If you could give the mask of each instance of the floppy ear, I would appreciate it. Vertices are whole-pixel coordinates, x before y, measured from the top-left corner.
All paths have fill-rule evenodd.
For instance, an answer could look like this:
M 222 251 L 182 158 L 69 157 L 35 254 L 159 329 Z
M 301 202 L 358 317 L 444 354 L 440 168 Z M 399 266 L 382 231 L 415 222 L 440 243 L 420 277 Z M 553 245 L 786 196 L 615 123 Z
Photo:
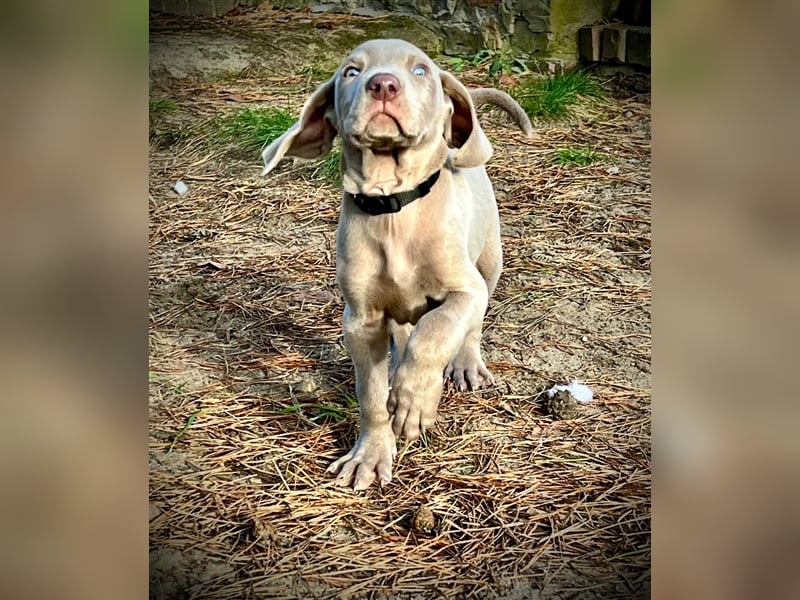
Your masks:
M 319 86 L 304 104 L 299 120 L 279 138 L 266 147 L 262 153 L 262 157 L 265 165 L 263 175 L 269 173 L 283 157 L 316 158 L 324 155 L 329 152 L 337 132 L 333 124 L 334 114 L 334 77 Z
M 452 75 L 441 70 L 440 75 L 444 93 L 452 100 L 453 112 L 448 129 L 449 142 L 458 149 L 454 154 L 452 160 L 454 166 L 467 168 L 483 165 L 491 158 L 493 152 L 490 142 L 480 126 L 472 100 L 467 88 Z

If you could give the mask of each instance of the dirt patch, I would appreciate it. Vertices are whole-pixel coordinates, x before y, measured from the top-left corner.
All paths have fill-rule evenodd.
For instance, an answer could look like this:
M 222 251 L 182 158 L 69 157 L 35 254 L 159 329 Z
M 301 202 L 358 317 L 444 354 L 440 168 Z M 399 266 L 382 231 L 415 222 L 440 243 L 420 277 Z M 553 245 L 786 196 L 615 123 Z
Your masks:
M 150 41 L 150 71 L 156 73 L 162 71 L 169 76 L 182 79 L 191 75 L 212 78 L 226 74 L 239 72 L 254 65 L 263 66 L 264 60 L 251 52 L 246 44 L 238 39 L 220 34 L 186 33 L 179 37 L 166 35 L 154 36 Z
M 150 157 L 150 402 L 151 598 L 433 598 L 649 598 L 650 516 L 650 96 L 623 93 L 566 124 L 538 127 L 535 140 L 527 142 L 492 111 L 481 115 L 496 152 L 488 167 L 500 204 L 505 267 L 485 321 L 484 353 L 498 385 L 473 395 L 447 390 L 440 407 L 440 422 L 424 440 L 401 451 L 391 486 L 359 493 L 334 487 L 324 476 L 325 467 L 353 444 L 357 430 L 353 370 L 341 339 L 342 298 L 335 286 L 335 237 L 340 191 L 314 177 L 314 163 L 288 164 L 264 180 L 258 155 L 247 157 L 210 145 L 200 132 L 167 143 L 154 139 Z M 356 29 L 371 36 L 399 27 L 389 21 L 260 10 L 232 19 L 153 18 L 151 89 L 178 102 L 174 123 L 193 124 L 242 106 L 279 106 L 298 111 L 309 91 L 328 75 L 344 52 L 334 49 Z M 590 385 L 596 400 L 562 420 L 548 415 L 544 390 L 574 380 Z M 557 148 L 593 146 L 609 159 L 583 167 L 559 165 L 552 158 Z M 414 528 L 414 516 L 422 505 L 431 512 L 433 530 Z M 472 85 L 487 85 L 484 72 L 468 71 L 459 76 Z M 190 188 L 183 197 L 170 190 L 179 178 Z M 259 52 L 268 35 L 274 54 Z M 192 42 L 208 51 L 192 53 Z
M 249 11 L 235 18 L 222 19 L 174 17 L 159 15 L 151 19 L 150 50 L 150 74 L 161 84 L 164 77 L 213 81 L 222 78 L 234 81 L 238 75 L 275 77 L 310 69 L 314 66 L 332 73 L 343 55 L 363 41 L 377 37 L 390 37 L 404 39 L 434 55 L 441 51 L 441 42 L 434 33 L 419 22 L 409 17 L 362 17 L 331 14 L 318 15 L 272 11 L 264 7 Z

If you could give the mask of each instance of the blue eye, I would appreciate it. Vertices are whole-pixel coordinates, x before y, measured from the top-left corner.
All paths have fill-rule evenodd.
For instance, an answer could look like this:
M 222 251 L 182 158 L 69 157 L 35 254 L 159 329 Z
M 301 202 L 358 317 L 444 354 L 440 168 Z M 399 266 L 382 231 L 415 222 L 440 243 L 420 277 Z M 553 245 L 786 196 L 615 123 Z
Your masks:
M 428 74 L 428 69 L 423 65 L 416 65 L 411 71 L 411 73 L 417 76 L 424 76 Z
M 343 75 L 346 78 L 354 77 L 360 74 L 360 69 L 357 69 L 359 68 L 353 66 L 349 66 L 344 70 Z

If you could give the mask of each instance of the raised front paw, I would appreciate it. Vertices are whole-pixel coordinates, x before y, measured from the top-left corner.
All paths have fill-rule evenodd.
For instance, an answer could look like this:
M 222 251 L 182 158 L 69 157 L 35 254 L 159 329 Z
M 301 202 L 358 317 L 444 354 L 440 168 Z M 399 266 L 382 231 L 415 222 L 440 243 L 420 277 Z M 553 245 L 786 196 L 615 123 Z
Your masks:
M 460 391 L 475 390 L 494 383 L 494 379 L 491 373 L 487 368 L 481 357 L 479 349 L 472 346 L 465 345 L 453 359 L 445 370 L 444 375 L 445 379 L 451 378 L 456 389 Z
M 395 436 L 388 422 L 379 426 L 372 426 L 368 428 L 362 425 L 362 430 L 353 449 L 344 456 L 332 463 L 325 472 L 336 476 L 336 483 L 343 486 L 348 486 L 352 485 L 355 490 L 362 490 L 368 488 L 377 477 L 381 486 L 391 483 L 391 473 L 392 461 L 397 452 Z
M 391 417 L 392 429 L 398 437 L 402 435 L 409 441 L 414 441 L 436 422 L 437 410 L 443 387 L 441 373 L 434 370 L 420 370 L 403 363 L 398 369 L 394 376 L 387 406 Z

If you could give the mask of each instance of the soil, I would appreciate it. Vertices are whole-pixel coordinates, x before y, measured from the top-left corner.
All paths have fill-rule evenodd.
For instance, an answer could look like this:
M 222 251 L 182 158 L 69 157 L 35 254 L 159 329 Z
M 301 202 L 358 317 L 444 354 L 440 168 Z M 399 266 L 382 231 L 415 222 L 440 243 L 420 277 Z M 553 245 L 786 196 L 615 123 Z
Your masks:
M 413 32 L 406 21 L 259 10 L 221 19 L 151 16 L 151 97 L 173 97 L 180 108 L 152 125 L 150 162 L 150 406 L 151 598 L 363 598 L 370 597 L 579 598 L 650 597 L 650 95 L 639 75 L 634 89 L 612 80 L 610 100 L 560 124 L 538 124 L 534 141 L 524 141 L 503 116 L 487 110 L 480 115 L 496 151 L 487 169 L 495 185 L 503 230 L 504 271 L 485 320 L 484 356 L 498 383 L 476 394 L 446 390 L 437 431 L 401 456 L 390 488 L 358 494 L 330 486 L 323 469 L 351 445 L 357 428 L 352 369 L 341 339 L 342 298 L 335 286 L 335 232 L 340 191 L 319 179 L 314 162 L 290 163 L 263 179 L 259 157 L 212 145 L 200 130 L 186 129 L 214 116 L 243 107 L 282 106 L 297 111 L 316 84 L 328 77 L 344 53 L 364 38 L 406 33 L 433 54 L 437 44 L 423 28 Z M 556 418 L 548 414 L 545 389 L 575 380 L 591 386 L 596 399 Z M 554 148 L 593 146 L 608 159 L 582 168 L 553 162 Z M 421 504 L 430 508 L 436 534 L 416 536 L 411 530 L 412 516 Z M 492 85 L 481 70 L 458 74 L 469 86 Z M 171 190 L 178 179 L 190 186 L 184 197 Z

